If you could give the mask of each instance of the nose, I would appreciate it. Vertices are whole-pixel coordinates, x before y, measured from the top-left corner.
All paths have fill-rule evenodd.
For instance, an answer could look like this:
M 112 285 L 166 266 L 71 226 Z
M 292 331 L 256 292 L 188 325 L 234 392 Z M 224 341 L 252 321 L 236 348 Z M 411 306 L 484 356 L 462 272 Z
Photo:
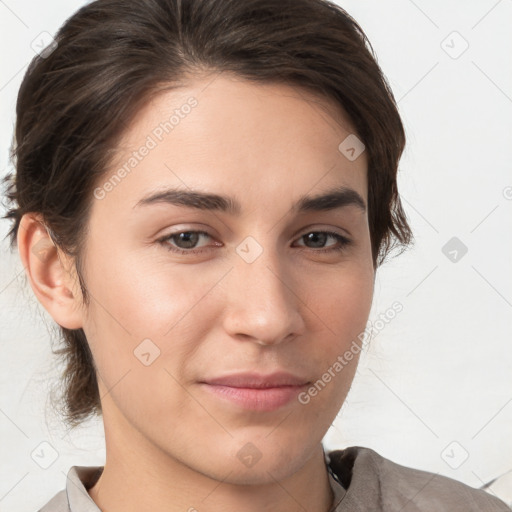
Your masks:
M 229 276 L 229 288 L 226 292 L 228 298 L 224 318 L 224 327 L 227 333 L 235 338 L 248 340 L 261 345 L 273 345 L 292 340 L 304 332 L 305 325 L 303 316 L 301 312 L 305 306 L 300 297 L 300 291 L 290 272 L 286 272 L 283 261 L 279 257 L 275 250 L 264 249 L 259 257 L 250 263 L 235 253 L 234 258 L 234 267 Z

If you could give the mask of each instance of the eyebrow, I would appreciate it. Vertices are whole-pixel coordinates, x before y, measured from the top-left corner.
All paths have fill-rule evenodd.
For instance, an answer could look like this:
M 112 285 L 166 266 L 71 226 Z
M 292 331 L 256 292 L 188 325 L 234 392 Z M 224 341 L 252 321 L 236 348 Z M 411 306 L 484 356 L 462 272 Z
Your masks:
M 134 208 L 161 203 L 187 207 L 202 210 L 219 211 L 234 215 L 240 215 L 242 208 L 240 203 L 232 197 L 222 195 L 191 190 L 173 189 L 165 189 L 149 193 L 137 202 Z M 295 213 L 303 213 L 312 211 L 321 212 L 351 206 L 357 207 L 362 213 L 366 212 L 366 204 L 360 194 L 351 188 L 342 186 L 314 196 L 303 195 L 293 204 L 292 209 Z

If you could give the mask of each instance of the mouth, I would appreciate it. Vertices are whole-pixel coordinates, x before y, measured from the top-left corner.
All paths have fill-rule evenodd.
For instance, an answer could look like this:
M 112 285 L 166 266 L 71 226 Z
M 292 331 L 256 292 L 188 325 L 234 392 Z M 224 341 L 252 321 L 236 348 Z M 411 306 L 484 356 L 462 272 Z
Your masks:
M 277 372 L 272 374 L 265 375 L 252 373 L 239 373 L 216 378 L 208 379 L 199 383 L 204 390 L 219 399 L 230 403 L 243 409 L 257 411 L 274 411 L 289 403 L 310 384 L 306 379 L 284 372 Z

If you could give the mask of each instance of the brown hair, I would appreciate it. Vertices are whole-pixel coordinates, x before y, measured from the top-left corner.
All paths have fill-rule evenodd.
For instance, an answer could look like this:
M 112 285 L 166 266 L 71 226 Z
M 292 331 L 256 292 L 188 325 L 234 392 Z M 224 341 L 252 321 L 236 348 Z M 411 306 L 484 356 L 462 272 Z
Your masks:
M 9 233 L 13 249 L 21 217 L 28 212 L 39 212 L 55 245 L 73 257 L 85 304 L 89 303 L 81 259 L 94 187 L 106 172 L 118 140 L 137 111 L 163 86 L 178 86 L 194 73 L 228 71 L 257 82 L 279 82 L 309 90 L 334 100 L 347 112 L 366 148 L 368 159 L 368 213 L 374 267 L 381 265 L 392 249 L 405 247 L 412 242 L 412 234 L 398 196 L 396 180 L 399 160 L 405 145 L 405 135 L 392 93 L 377 63 L 371 46 L 361 28 L 342 8 L 327 0 L 130 0 L 97 0 L 79 9 L 58 31 L 54 48 L 32 60 L 22 82 L 17 99 L 15 135 L 11 152 L 17 173 L 5 176 L 6 196 L 13 205 L 4 217 L 14 220 Z M 63 412 L 66 420 L 73 427 L 91 415 L 102 412 L 94 363 L 83 329 L 72 330 L 60 327 L 65 346 L 56 352 L 65 359 Z

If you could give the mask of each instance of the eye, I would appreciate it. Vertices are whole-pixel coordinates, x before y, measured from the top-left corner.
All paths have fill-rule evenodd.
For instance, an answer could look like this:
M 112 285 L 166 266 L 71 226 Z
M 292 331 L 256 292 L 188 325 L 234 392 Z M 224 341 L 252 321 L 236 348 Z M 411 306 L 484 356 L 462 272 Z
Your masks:
M 191 249 L 195 249 L 197 244 L 201 237 L 206 237 L 211 238 L 207 232 L 203 231 L 180 231 L 166 236 L 158 240 L 158 242 L 165 246 L 169 251 L 184 254 L 198 253 L 203 252 L 202 250 L 196 251 Z M 175 247 L 169 244 L 169 240 L 178 245 L 178 247 Z
M 197 254 L 209 249 L 208 246 L 203 249 L 196 250 L 197 245 L 201 238 L 213 238 L 206 231 L 190 231 L 182 231 L 170 234 L 157 240 L 157 242 L 164 246 L 169 251 L 181 254 Z M 311 249 L 315 252 L 320 252 L 325 253 L 343 250 L 353 242 L 349 238 L 332 231 L 311 231 L 301 236 L 299 240 L 304 239 L 310 244 L 314 247 L 305 247 Z M 338 243 L 324 248 L 326 242 L 329 238 L 333 239 Z
M 353 242 L 346 237 L 335 232 L 331 231 L 311 231 L 301 236 L 300 239 L 307 240 L 308 243 L 312 243 L 315 247 L 312 249 L 317 249 L 319 245 L 323 247 L 319 250 L 315 250 L 315 252 L 323 252 L 323 253 L 335 251 L 342 251 Z M 331 246 L 324 250 L 325 245 L 324 245 L 329 238 L 336 240 L 338 243 L 338 245 Z

